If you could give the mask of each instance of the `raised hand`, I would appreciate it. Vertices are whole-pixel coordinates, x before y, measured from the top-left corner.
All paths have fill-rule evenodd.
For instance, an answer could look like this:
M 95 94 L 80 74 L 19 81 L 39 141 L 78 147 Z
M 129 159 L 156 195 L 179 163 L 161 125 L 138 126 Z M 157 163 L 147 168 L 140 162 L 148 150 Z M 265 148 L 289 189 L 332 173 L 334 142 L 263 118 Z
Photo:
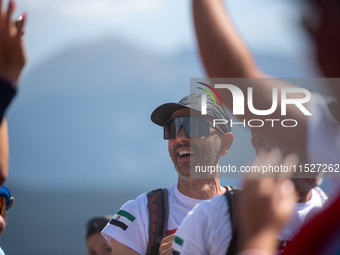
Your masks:
M 23 33 L 23 29 L 26 19 L 26 14 L 21 15 L 17 23 L 17 27 L 12 19 L 12 15 L 14 10 L 16 6 L 13 2 L 13 0 L 9 0 L 8 8 L 6 11 L 2 11 L 2 0 L 0 0 L 0 77 L 4 78 L 10 81 L 14 84 L 18 82 L 21 72 L 25 64 L 26 60 L 26 56 L 22 37 Z
M 242 249 L 259 249 L 271 252 L 275 252 L 277 248 L 277 237 L 281 230 L 290 218 L 295 206 L 296 196 L 293 182 L 289 179 L 281 177 L 290 177 L 285 173 L 280 173 L 269 176 L 273 178 L 250 178 L 245 180 L 244 187 L 240 195 L 238 207 L 239 216 L 238 221 L 241 231 Z M 298 157 L 294 154 L 290 154 L 283 160 L 278 149 L 276 149 L 265 155 L 260 155 L 254 164 L 261 165 L 281 166 L 297 165 L 299 161 Z

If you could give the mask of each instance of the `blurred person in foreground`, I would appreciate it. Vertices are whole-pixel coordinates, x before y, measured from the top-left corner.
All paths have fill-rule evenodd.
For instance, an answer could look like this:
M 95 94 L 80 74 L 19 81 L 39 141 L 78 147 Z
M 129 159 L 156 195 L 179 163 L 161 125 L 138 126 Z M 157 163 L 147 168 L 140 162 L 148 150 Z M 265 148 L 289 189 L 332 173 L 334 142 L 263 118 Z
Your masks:
M 178 103 L 167 103 L 156 108 L 151 115 L 151 120 L 156 124 L 163 127 L 164 134 L 163 138 L 168 140 L 168 150 L 178 176 L 177 182 L 169 188 L 165 189 L 163 195 L 153 199 L 148 199 L 148 194 L 144 193 L 135 199 L 125 203 L 102 232 L 104 236 L 112 245 L 112 255 L 159 254 L 171 254 L 174 234 L 184 218 L 193 207 L 204 200 L 208 200 L 217 195 L 225 193 L 229 187 L 221 187 L 217 170 L 214 174 L 203 175 L 193 179 L 190 174 L 195 170 L 195 166 L 212 166 L 217 168 L 221 157 L 228 153 L 233 141 L 233 135 L 228 124 L 212 126 L 213 119 L 229 119 L 227 112 L 220 104 L 216 104 L 211 98 L 207 98 L 207 115 L 201 115 L 201 95 L 191 94 L 181 99 Z M 158 225 L 164 226 L 162 231 L 156 230 Z M 161 201 L 162 206 L 156 206 L 156 201 Z M 161 222 L 159 218 L 164 215 L 168 215 Z M 156 219 L 152 219 L 152 215 L 156 215 Z
M 87 223 L 86 228 L 86 242 L 88 253 L 88 255 L 111 255 L 112 249 L 111 245 L 107 242 L 107 241 L 101 234 L 101 232 L 110 220 L 112 218 L 112 214 L 107 216 L 95 217 L 90 219 Z
M 6 109 L 10 103 L 16 92 L 17 86 L 21 73 L 26 61 L 23 41 L 22 36 L 24 32 L 23 29 L 26 19 L 26 14 L 21 15 L 16 25 L 12 18 L 12 14 L 16 6 L 15 5 L 12 0 L 9 1 L 7 10 L 3 10 L 2 5 L 2 1 L 0 0 L 0 186 L 7 179 L 8 173 L 9 151 L 7 122 L 4 116 Z M 0 236 L 4 229 L 6 224 L 2 216 L 0 216 Z
M 241 212 L 249 211 L 253 213 L 243 213 L 238 223 L 243 226 L 244 243 L 240 246 L 242 255 L 248 254 L 252 255 L 259 254 L 276 254 L 276 241 L 275 236 L 280 232 L 283 225 L 288 219 L 290 205 L 293 198 L 292 194 L 284 191 L 288 191 L 280 183 L 272 179 L 266 185 L 265 180 L 256 179 L 246 182 L 240 209 Z M 317 13 L 310 17 L 314 26 L 310 31 L 316 45 L 316 56 L 320 68 L 326 77 L 340 77 L 340 38 L 339 34 L 340 28 L 340 0 L 310 0 L 309 2 L 316 6 Z M 298 234 L 283 253 L 285 255 L 301 254 L 318 255 L 335 255 L 340 254 L 340 201 L 339 190 L 334 190 L 334 201 L 331 206 L 308 223 Z M 311 122 L 305 121 L 300 133 L 304 142 L 295 148 L 308 152 L 309 160 L 318 160 L 332 163 L 337 162 L 340 154 L 340 127 L 338 122 L 333 119 L 321 98 L 312 105 L 319 118 Z M 243 58 L 240 70 L 245 71 L 255 70 L 253 59 L 249 62 Z M 338 103 L 340 99 L 340 85 L 331 82 L 331 87 Z M 335 119 L 340 120 L 340 110 L 338 105 L 334 113 Z M 277 206 L 276 192 L 280 196 L 283 206 Z M 220 9 L 219 18 L 225 21 L 226 17 Z M 246 49 L 245 56 L 241 52 L 240 56 L 249 57 L 249 53 Z M 202 3 L 211 4 L 206 1 L 197 1 L 197 5 Z M 256 71 L 250 75 L 258 76 L 260 72 Z M 223 47 L 228 54 L 232 50 Z M 244 68 L 244 64 L 249 64 L 250 68 Z M 222 36 L 230 37 L 226 32 Z M 303 131 L 308 132 L 308 135 L 304 135 Z M 338 178 L 335 183 L 339 184 Z M 271 187 L 264 189 L 263 186 Z M 310 148 L 312 144 L 315 148 Z M 246 76 L 251 74 L 242 74 Z
M 238 255 L 276 255 L 276 240 L 275 236 L 280 233 L 283 227 L 290 218 L 292 213 L 292 201 L 295 197 L 291 189 L 287 189 L 287 185 L 283 185 L 283 181 L 275 179 L 250 179 L 245 181 L 244 189 L 239 199 L 238 209 L 241 213 L 238 219 L 238 223 L 240 227 L 240 235 L 243 242 L 239 244 L 239 251 Z M 336 255 L 340 254 L 340 195 L 326 210 L 325 210 L 305 225 L 283 252 L 282 255 L 299 255 L 303 254 L 314 255 Z

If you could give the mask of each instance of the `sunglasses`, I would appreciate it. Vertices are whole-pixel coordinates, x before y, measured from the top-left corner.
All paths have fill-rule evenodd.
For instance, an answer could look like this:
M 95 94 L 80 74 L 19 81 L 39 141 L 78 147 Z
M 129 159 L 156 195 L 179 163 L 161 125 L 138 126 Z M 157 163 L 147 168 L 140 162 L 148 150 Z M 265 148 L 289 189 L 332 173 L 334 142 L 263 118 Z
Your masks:
M 210 124 L 206 119 L 199 117 L 195 117 L 186 116 L 182 117 L 178 117 L 173 119 L 168 120 L 164 125 L 163 127 L 164 133 L 164 139 L 167 140 L 171 139 L 176 138 L 177 135 L 182 126 L 183 126 L 188 137 L 202 137 L 209 136 L 210 134 L 210 126 L 212 126 L 211 122 Z M 217 128 L 216 129 L 223 133 L 222 131 Z

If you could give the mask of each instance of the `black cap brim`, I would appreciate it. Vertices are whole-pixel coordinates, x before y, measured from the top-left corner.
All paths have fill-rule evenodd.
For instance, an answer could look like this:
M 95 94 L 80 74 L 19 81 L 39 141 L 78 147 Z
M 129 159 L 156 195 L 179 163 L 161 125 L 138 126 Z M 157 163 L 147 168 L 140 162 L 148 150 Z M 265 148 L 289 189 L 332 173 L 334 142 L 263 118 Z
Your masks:
M 151 120 L 156 124 L 163 127 L 166 121 L 170 119 L 172 114 L 176 111 L 184 108 L 188 108 L 190 107 L 177 103 L 167 103 L 165 104 L 164 104 L 155 109 L 151 115 Z

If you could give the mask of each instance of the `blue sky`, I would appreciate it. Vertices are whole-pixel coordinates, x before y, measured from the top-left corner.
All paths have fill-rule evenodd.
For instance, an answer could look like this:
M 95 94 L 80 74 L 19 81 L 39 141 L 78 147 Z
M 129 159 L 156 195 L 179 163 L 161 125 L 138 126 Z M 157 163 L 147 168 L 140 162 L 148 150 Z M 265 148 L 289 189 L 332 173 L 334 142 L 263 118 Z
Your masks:
M 17 16 L 23 11 L 28 11 L 28 23 L 26 29 L 27 33 L 25 37 L 30 59 L 29 65 L 34 66 L 72 45 L 98 40 L 109 37 L 119 38 L 120 40 L 136 47 L 143 48 L 158 55 L 170 55 L 184 49 L 194 48 L 196 44 L 194 35 L 191 12 L 191 1 L 187 0 L 62 0 L 55 1 L 49 0 L 18 0 Z M 306 49 L 306 39 L 295 26 L 299 16 L 299 9 L 290 1 L 252 0 L 227 0 L 226 3 L 237 26 L 252 49 L 256 51 L 285 54 L 299 54 Z

